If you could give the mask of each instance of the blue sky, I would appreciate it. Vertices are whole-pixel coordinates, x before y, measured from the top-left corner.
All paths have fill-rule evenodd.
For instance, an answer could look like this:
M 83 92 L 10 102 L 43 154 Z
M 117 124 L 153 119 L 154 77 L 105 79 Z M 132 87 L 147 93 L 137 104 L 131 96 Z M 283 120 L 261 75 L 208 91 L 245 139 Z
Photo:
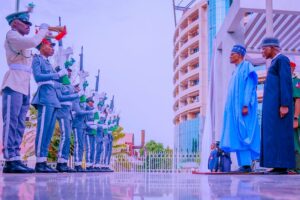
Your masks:
M 121 125 L 125 128 L 125 132 L 135 133 L 135 141 L 138 145 L 140 141 L 140 129 L 146 129 L 146 141 L 153 139 L 166 145 L 173 146 L 173 133 L 174 127 L 172 122 L 173 114 L 172 106 L 173 102 L 172 91 L 172 55 L 173 45 L 172 41 L 174 29 L 173 13 L 171 0 L 91 0 L 87 1 L 81 0 L 40 0 L 34 2 L 36 6 L 31 18 L 34 25 L 38 25 L 43 22 L 53 25 L 58 24 L 58 16 L 62 16 L 62 22 L 67 25 L 68 34 L 64 41 L 64 47 L 73 46 L 75 53 L 74 57 L 77 61 L 81 45 L 83 45 L 85 55 L 84 59 L 85 69 L 90 72 L 90 85 L 94 88 L 95 77 L 99 67 L 101 69 L 100 90 L 108 93 L 110 98 L 113 93 L 116 99 L 115 103 L 117 110 L 121 110 Z M 15 0 L 0 0 L 0 25 L 1 29 L 0 40 L 4 42 L 6 32 L 10 29 L 4 17 L 15 10 Z M 1 44 L 0 53 L 0 77 L 1 81 L 7 68 L 4 51 Z M 20 10 L 25 10 L 25 6 L 31 1 L 21 0 Z M 32 78 L 33 89 L 35 84 Z

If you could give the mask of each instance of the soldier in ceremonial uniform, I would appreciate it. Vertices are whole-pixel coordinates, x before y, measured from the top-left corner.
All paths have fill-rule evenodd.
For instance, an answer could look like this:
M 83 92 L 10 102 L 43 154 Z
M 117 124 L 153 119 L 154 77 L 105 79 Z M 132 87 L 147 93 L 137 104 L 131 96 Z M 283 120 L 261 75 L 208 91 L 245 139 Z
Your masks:
M 30 49 L 36 47 L 41 42 L 48 32 L 49 25 L 45 24 L 42 24 L 38 33 L 32 37 L 25 37 L 30 31 L 31 22 L 29 20 L 29 12 L 17 12 L 7 16 L 6 19 L 11 28 L 6 35 L 5 44 L 6 58 L 9 69 L 4 76 L 1 88 L 2 98 L 3 131 L 3 152 L 5 160 L 5 165 L 3 169 L 3 173 L 31 173 L 35 171 L 27 167 L 21 162 L 20 153 L 20 146 L 25 128 L 25 124 L 26 114 L 29 108 L 30 92 L 30 80 L 31 72 L 32 54 Z
M 98 104 L 98 111 L 100 114 L 97 126 L 96 143 L 95 153 L 95 157 L 94 161 L 95 161 L 94 165 L 94 169 L 98 171 L 102 171 L 101 168 L 102 167 L 100 163 L 101 159 L 101 155 L 103 151 L 103 141 L 105 124 L 106 118 L 106 114 L 104 111 L 104 104 L 107 97 L 106 98 L 106 93 L 102 93 L 100 96 Z
M 53 46 L 56 45 L 49 39 L 45 39 L 36 47 L 40 51 L 40 55 L 34 55 L 32 67 L 34 78 L 38 85 L 38 88 L 32 101 L 32 105 L 38 110 L 38 119 L 35 146 L 36 163 L 35 170 L 38 173 L 54 173 L 58 171 L 48 166 L 47 163 L 48 150 L 54 130 L 55 126 L 57 110 L 61 105 L 59 100 L 61 97 L 59 90 L 55 89 L 59 86 L 59 78 L 67 74 L 67 70 L 61 70 L 60 72 L 56 72 L 52 67 L 48 59 L 48 58 L 54 54 L 54 50 Z
M 93 114 L 95 112 L 91 111 L 87 111 L 85 110 L 86 104 L 86 97 L 81 92 L 79 84 L 78 84 L 76 85 L 75 86 L 75 91 L 79 93 L 80 99 L 75 99 L 72 104 L 74 120 L 73 118 L 72 126 L 74 134 L 74 152 L 75 170 L 78 172 L 82 172 L 86 171 L 81 167 L 82 163 L 84 148 L 84 132 L 86 128 L 86 123 L 85 123 L 87 115 Z
M 72 127 L 71 123 L 72 117 L 71 111 L 72 113 L 72 106 L 73 102 L 75 99 L 79 99 L 79 95 L 76 93 L 74 88 L 71 84 L 69 79 L 71 76 L 72 71 L 69 67 L 67 70 L 68 71 L 68 75 L 66 75 L 60 78 L 60 82 L 62 83 L 61 87 L 59 88 L 61 92 L 63 97 L 67 95 L 67 98 L 61 99 L 60 98 L 61 108 L 58 109 L 57 114 L 57 120 L 59 121 L 60 131 L 60 141 L 58 153 L 58 160 L 56 169 L 60 172 L 74 172 L 77 170 L 74 170 L 67 166 L 67 164 L 70 152 L 70 147 L 71 135 Z
M 87 98 L 86 103 L 87 103 L 86 108 L 87 111 L 93 111 L 93 114 L 91 114 L 87 115 L 87 118 L 86 123 L 87 127 L 85 133 L 85 140 L 86 164 L 86 170 L 90 172 L 94 172 L 95 171 L 93 167 L 95 155 L 95 137 L 97 133 L 97 125 L 95 122 L 94 113 L 98 112 L 97 111 L 97 109 L 94 109 L 94 101 L 92 97 L 88 97 L 90 98 Z
M 102 170 L 109 172 L 113 172 L 113 170 L 109 168 L 111 155 L 112 155 L 113 137 L 113 135 L 112 134 L 115 129 L 115 125 L 113 118 L 112 110 L 109 105 L 108 107 L 107 105 L 106 112 L 108 113 L 107 116 L 106 125 L 106 129 L 104 129 L 103 145 L 104 149 L 103 151 L 104 157 L 103 161 L 104 167 L 102 167 Z
M 291 69 L 292 75 L 293 92 L 294 106 L 294 120 L 293 124 L 294 130 L 294 138 L 295 150 L 296 164 L 296 168 L 293 170 L 297 173 L 300 173 L 300 143 L 299 139 L 300 133 L 299 121 L 300 111 L 300 80 L 295 73 L 296 63 L 292 62 L 290 62 Z

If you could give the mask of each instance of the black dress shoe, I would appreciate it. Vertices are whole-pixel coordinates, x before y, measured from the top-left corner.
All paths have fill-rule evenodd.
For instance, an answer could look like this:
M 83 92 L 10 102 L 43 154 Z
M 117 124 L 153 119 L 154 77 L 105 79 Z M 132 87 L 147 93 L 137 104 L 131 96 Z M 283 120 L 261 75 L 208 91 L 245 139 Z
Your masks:
M 76 173 L 77 172 L 86 172 L 85 168 L 84 170 L 79 164 L 79 166 L 75 166 Z
M 16 161 L 24 168 L 27 169 L 28 173 L 34 173 L 35 171 L 35 170 L 26 166 L 23 162 L 19 160 L 20 161 Z
M 96 170 L 91 166 L 92 167 L 87 167 L 86 170 L 86 172 L 96 172 Z
M 101 171 L 103 172 L 107 172 L 107 169 L 109 168 L 105 167 L 101 167 Z
M 288 172 L 286 168 L 273 168 L 273 169 L 264 173 L 266 175 L 283 175 L 288 174 Z
M 94 167 L 94 171 L 99 172 L 103 172 L 103 170 L 99 167 Z
M 101 169 L 106 172 L 114 172 L 114 170 L 113 170 L 108 167 L 102 167 Z
M 249 166 L 241 166 L 238 170 L 234 171 L 231 172 L 233 173 L 248 173 L 252 172 L 251 167 Z
M 3 173 L 31 173 L 33 172 L 29 170 L 21 165 L 19 161 L 6 161 L 3 169 Z
M 58 171 L 48 166 L 46 162 L 39 162 L 41 163 L 36 163 L 35 168 L 35 172 L 38 173 L 57 173 Z
M 57 163 L 56 170 L 59 172 L 63 172 L 70 173 L 75 172 L 77 171 L 67 166 L 67 163 Z
M 107 171 L 110 172 L 114 172 L 114 170 L 109 168 L 110 167 L 107 167 Z

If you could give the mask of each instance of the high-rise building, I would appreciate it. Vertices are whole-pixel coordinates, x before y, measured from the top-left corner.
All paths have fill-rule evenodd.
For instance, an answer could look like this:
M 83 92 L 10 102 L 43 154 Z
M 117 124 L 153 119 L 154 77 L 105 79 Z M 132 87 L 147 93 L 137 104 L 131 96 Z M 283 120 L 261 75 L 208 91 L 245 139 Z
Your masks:
M 191 153 L 199 152 L 199 146 L 201 143 L 199 135 L 201 134 L 203 127 L 203 123 L 206 105 L 207 75 L 208 58 L 207 29 L 207 1 L 202 0 L 191 8 L 185 11 L 177 25 L 174 36 L 174 50 L 173 54 L 174 58 L 173 73 L 174 73 L 173 77 L 174 91 L 173 89 L 174 103 L 173 107 L 174 111 L 174 121 L 175 127 L 174 148 L 174 152 Z

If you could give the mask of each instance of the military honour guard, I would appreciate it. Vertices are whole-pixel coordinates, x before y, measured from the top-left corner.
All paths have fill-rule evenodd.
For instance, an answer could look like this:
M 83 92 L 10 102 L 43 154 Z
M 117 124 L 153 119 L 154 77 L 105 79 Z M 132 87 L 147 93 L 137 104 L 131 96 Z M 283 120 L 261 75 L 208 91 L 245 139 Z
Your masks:
M 5 162 L 3 173 L 29 173 L 88 172 L 109 172 L 114 170 L 107 170 L 112 150 L 112 117 L 107 121 L 108 117 L 113 115 L 113 110 L 106 110 L 105 103 L 107 93 L 98 91 L 99 83 L 99 71 L 96 83 L 97 91 L 89 89 L 87 79 L 89 73 L 83 70 L 83 51 L 80 55 L 80 69 L 76 72 L 75 59 L 69 57 L 73 52 L 72 48 L 62 49 L 62 39 L 67 33 L 65 26 L 50 26 L 44 22 L 38 26 L 36 32 L 32 37 L 28 37 L 32 24 L 29 19 L 33 4 L 28 11 L 12 13 L 5 18 L 11 28 L 6 34 L 5 43 L 6 58 L 8 69 L 4 76 L 1 86 L 3 122 L 3 151 Z M 35 142 L 35 152 L 36 162 L 34 170 L 22 163 L 20 152 L 20 146 L 25 129 L 25 121 L 30 104 L 37 110 L 37 124 Z M 55 130 L 55 123 L 59 124 L 60 140 L 57 155 L 56 168 L 49 167 L 47 161 L 50 143 Z M 31 93 L 30 86 L 30 78 L 32 74 L 37 85 L 37 90 Z M 74 150 L 71 156 L 71 136 L 74 135 Z M 59 44 L 58 52 L 55 58 L 55 39 Z M 34 95 L 30 103 L 30 94 Z M 107 143 L 104 141 L 105 130 Z M 86 98 L 88 93 L 93 95 Z M 102 166 L 105 159 L 105 168 Z M 79 76 L 79 82 L 75 78 Z M 93 99 L 97 99 L 97 105 Z M 52 62 L 56 57 L 56 62 Z

